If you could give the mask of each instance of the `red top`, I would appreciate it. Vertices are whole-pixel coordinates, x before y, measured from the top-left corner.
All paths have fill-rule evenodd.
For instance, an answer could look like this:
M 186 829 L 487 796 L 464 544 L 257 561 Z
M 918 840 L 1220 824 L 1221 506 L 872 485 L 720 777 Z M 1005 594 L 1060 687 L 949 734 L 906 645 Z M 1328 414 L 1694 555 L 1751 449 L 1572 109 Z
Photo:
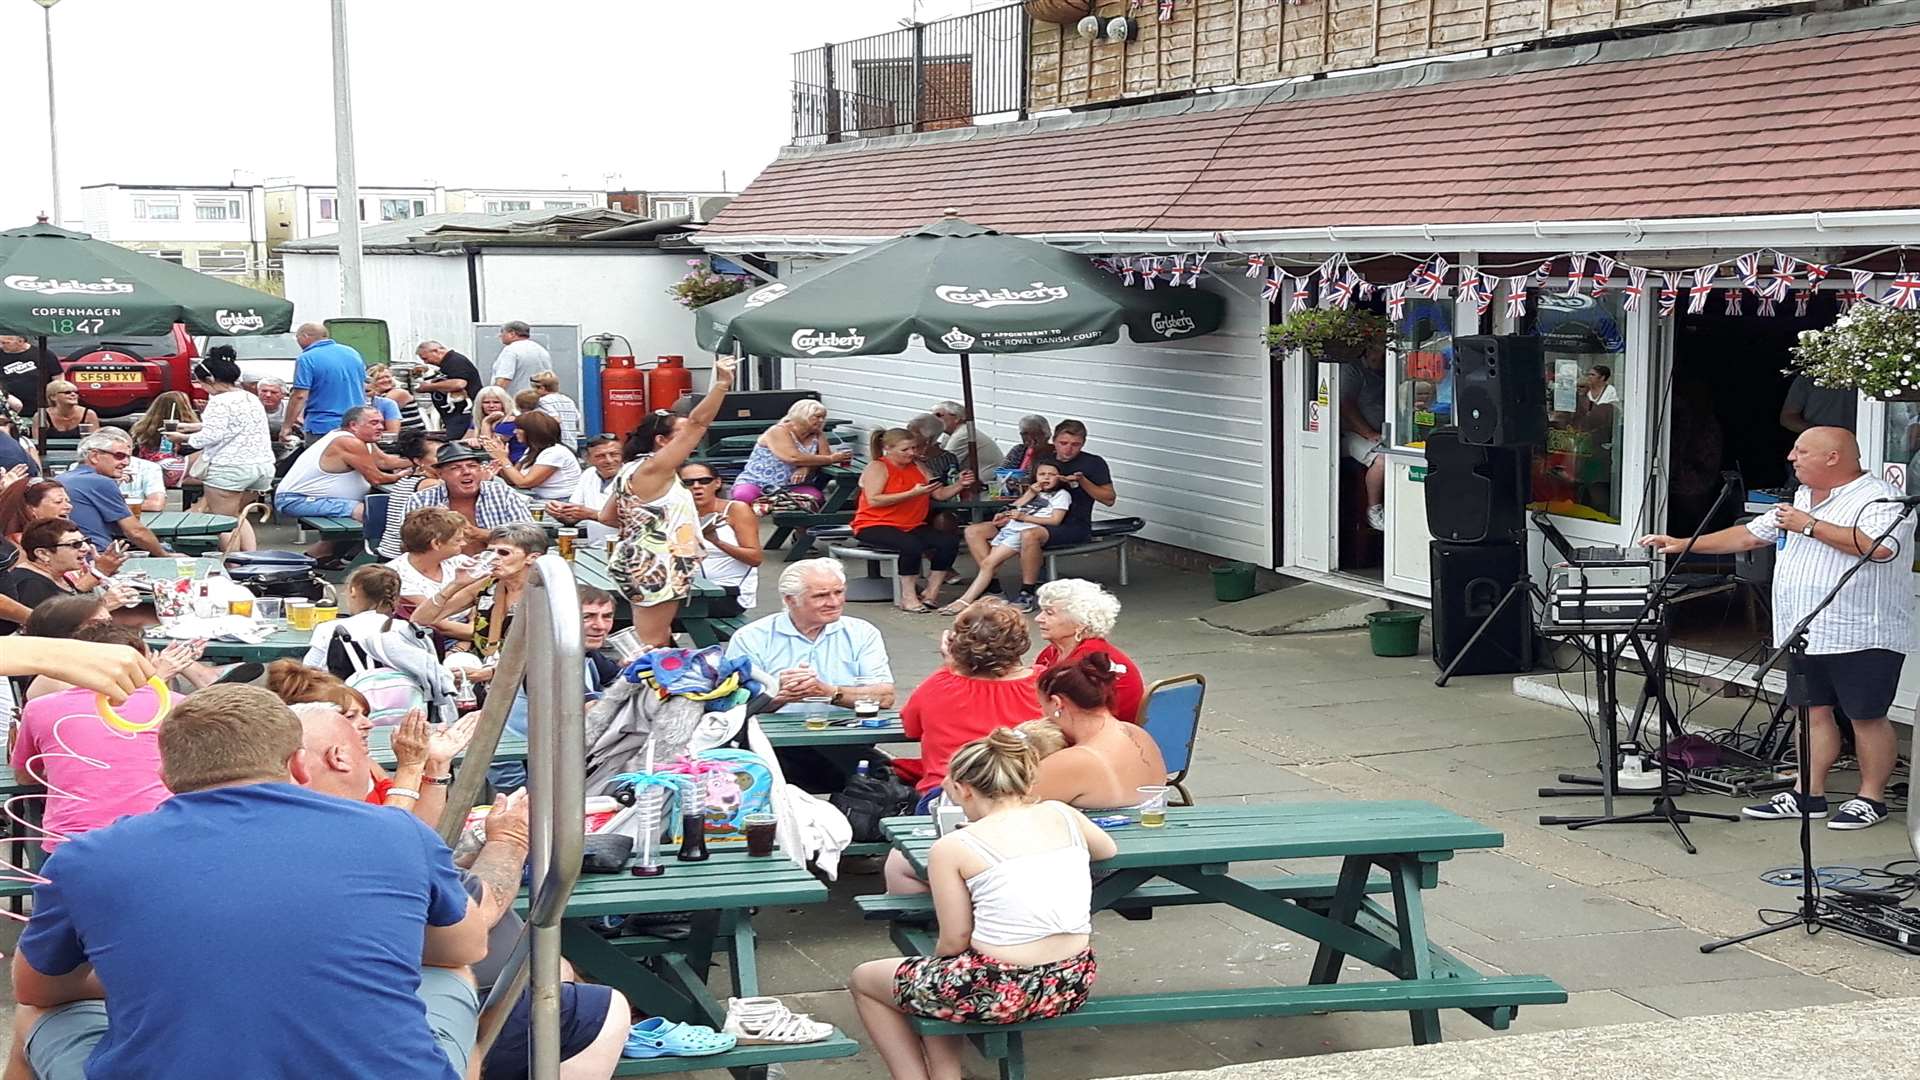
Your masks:
M 384 805 L 388 793 L 395 786 L 392 778 L 380 778 L 376 777 L 373 782 L 373 786 L 364 802 L 376 805 Z
M 1139 723 L 1139 713 L 1145 691 L 1144 679 L 1137 665 L 1125 654 L 1102 638 L 1089 638 L 1082 641 L 1067 659 L 1076 660 L 1093 653 L 1107 653 L 1117 677 L 1113 690 L 1112 714 L 1118 719 L 1132 723 Z M 1033 664 L 1036 679 L 1048 668 L 1062 661 L 1057 646 L 1050 644 L 1039 654 Z
M 857 509 L 851 523 L 854 532 L 873 526 L 891 526 L 907 532 L 926 524 L 930 507 L 930 496 L 924 494 L 882 507 L 870 507 L 867 493 L 863 487 L 859 495 Z M 887 473 L 882 494 L 894 494 L 907 491 L 928 481 L 928 476 L 916 462 L 900 468 L 883 458 L 879 461 Z
M 922 758 L 895 760 L 896 771 L 905 779 L 917 779 L 916 789 L 923 794 L 944 781 L 949 760 L 960 747 L 1001 727 L 1010 727 L 1041 717 L 1033 673 L 1022 679 L 1004 680 L 963 676 L 943 667 L 917 686 L 901 712 L 905 735 L 920 741 Z

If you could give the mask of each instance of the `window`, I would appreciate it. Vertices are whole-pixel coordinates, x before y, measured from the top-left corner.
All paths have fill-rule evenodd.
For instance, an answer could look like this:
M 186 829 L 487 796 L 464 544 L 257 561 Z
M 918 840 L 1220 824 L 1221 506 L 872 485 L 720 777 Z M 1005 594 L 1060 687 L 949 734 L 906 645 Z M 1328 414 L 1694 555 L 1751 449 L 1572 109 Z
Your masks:
M 589 206 L 587 202 L 575 200 L 546 200 L 542 202 L 542 209 L 566 210 L 582 208 Z
M 423 209 L 423 204 L 403 198 L 382 198 L 379 203 L 381 221 L 405 220 L 416 216 L 423 216 L 416 207 Z
M 663 219 L 686 216 L 690 213 L 690 203 L 686 200 L 663 200 L 655 201 L 652 217 L 656 219 Z
M 1423 447 L 1429 431 L 1453 423 L 1454 301 L 1450 298 L 1408 298 L 1393 335 L 1393 362 L 1397 380 L 1396 413 L 1393 433 L 1396 444 Z
M 336 200 L 332 198 L 320 198 L 319 203 L 319 220 L 330 221 L 336 220 Z
M 530 200 L 487 200 L 485 204 L 487 213 L 492 214 L 508 213 L 531 210 L 531 204 Z
M 185 265 L 185 254 L 184 250 L 166 249 L 161 249 L 148 252 L 152 256 L 168 262 L 183 266 Z
M 197 269 L 212 274 L 237 275 L 246 273 L 249 269 L 246 249 L 201 249 L 196 256 Z
M 196 219 L 202 221 L 220 221 L 229 220 L 229 205 L 225 200 L 211 201 L 198 200 L 195 205 Z
M 134 217 L 140 220 L 179 221 L 179 204 L 177 199 L 137 198 L 133 202 Z
M 1620 475 L 1625 396 L 1634 389 L 1626 384 L 1626 318 L 1623 293 L 1616 291 L 1600 298 L 1535 290 L 1531 332 L 1541 339 L 1547 388 L 1548 429 L 1546 445 L 1533 462 L 1532 506 L 1557 514 L 1613 524 L 1620 522 Z

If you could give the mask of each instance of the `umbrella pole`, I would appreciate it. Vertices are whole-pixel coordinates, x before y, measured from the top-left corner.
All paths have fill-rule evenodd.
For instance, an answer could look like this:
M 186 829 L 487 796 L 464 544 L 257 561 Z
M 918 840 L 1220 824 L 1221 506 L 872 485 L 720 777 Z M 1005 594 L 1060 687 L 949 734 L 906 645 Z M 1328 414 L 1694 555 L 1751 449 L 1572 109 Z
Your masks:
M 963 399 L 969 436 L 968 445 L 969 449 L 967 469 L 975 475 L 977 484 L 979 480 L 977 435 L 972 377 L 969 353 L 959 353 L 961 375 L 963 387 Z

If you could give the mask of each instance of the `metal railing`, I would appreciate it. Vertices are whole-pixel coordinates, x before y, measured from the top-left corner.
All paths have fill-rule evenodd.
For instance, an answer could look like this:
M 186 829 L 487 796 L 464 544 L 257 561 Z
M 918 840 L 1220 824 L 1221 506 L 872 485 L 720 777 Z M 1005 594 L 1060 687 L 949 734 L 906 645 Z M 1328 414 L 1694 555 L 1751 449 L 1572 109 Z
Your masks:
M 1024 5 L 1018 3 L 912 26 L 842 43 L 833 43 L 795 53 L 792 110 L 793 143 L 826 142 L 967 126 L 983 118 L 1005 114 L 1023 118 L 1027 107 L 1027 57 L 1030 23 Z
M 529 918 L 481 1011 L 474 1061 L 485 1057 L 514 1003 L 531 981 L 530 1076 L 537 1080 L 557 1080 L 560 1064 L 561 918 L 580 873 L 584 840 L 584 655 L 578 597 L 572 569 L 559 555 L 548 553 L 534 561 L 519 609 L 500 653 L 481 720 L 447 800 L 438 829 L 444 842 L 455 844 L 480 793 L 517 692 L 524 684 L 527 694 L 531 888 Z

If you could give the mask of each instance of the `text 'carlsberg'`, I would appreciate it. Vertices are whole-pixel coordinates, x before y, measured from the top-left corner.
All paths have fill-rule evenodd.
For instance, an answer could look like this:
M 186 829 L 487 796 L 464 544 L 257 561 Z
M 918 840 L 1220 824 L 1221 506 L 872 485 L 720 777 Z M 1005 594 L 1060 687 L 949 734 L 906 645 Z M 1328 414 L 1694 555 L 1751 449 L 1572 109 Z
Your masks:
M 946 302 L 986 309 L 1001 306 L 1046 304 L 1069 297 L 1069 290 L 1063 286 L 1053 286 L 1034 281 L 1031 288 L 1018 290 L 1005 288 L 996 289 L 974 288 L 956 285 L 939 285 L 934 290 L 936 297 Z
M 16 274 L 4 278 L 4 286 L 17 291 L 30 292 L 45 295 L 76 294 L 88 295 L 133 293 L 136 287 L 130 282 L 121 282 L 109 277 L 96 282 L 72 280 L 43 279 L 31 274 Z

